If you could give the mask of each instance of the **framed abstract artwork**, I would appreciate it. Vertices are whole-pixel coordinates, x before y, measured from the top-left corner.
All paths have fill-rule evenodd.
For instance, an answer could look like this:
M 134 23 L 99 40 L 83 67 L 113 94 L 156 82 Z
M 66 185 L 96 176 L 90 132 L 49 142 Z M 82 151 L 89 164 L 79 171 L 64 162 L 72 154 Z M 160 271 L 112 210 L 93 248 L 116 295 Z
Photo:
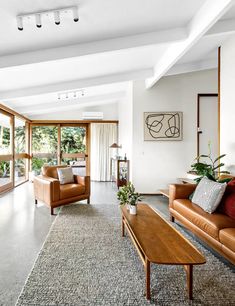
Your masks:
M 171 140 L 175 141 L 179 141 L 183 139 L 183 112 L 175 112 L 169 111 L 171 112 L 144 112 L 144 141 L 167 141 Z

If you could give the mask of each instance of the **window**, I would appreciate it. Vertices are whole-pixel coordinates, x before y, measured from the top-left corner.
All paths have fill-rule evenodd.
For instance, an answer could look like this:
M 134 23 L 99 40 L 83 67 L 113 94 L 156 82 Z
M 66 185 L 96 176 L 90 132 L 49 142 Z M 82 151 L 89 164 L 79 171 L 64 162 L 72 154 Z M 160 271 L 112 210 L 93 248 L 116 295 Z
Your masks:
M 0 192 L 2 192 L 9 189 L 13 187 L 13 140 L 12 136 L 13 122 L 13 116 L 5 112 L 0 110 Z
M 14 171 L 15 185 L 19 185 L 21 183 L 26 181 L 28 177 L 28 152 L 27 145 L 28 141 L 27 136 L 27 129 L 26 122 L 23 120 L 16 117 L 15 116 L 14 142 L 15 156 Z
M 58 162 L 58 153 L 57 155 L 58 147 L 58 127 L 56 126 L 33 126 L 32 129 L 32 170 L 36 172 L 36 174 L 39 174 L 43 165 L 56 165 Z
M 32 170 L 38 174 L 39 174 L 43 165 L 49 165 L 64 164 L 73 166 L 74 173 L 82 175 L 86 175 L 87 167 L 87 128 L 86 124 L 73 126 L 67 124 L 47 125 L 36 125 L 36 124 L 32 126 Z

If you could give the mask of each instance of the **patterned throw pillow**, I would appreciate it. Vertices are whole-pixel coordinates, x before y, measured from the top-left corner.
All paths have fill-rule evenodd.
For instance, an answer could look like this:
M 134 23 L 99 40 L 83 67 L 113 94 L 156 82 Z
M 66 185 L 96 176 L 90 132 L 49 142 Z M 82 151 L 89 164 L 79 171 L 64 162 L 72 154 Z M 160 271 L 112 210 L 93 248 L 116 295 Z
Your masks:
M 199 206 L 205 211 L 209 213 L 213 213 L 215 211 L 219 204 L 222 198 L 226 188 L 227 183 L 220 183 L 209 180 L 207 177 L 203 177 L 202 179 L 197 186 L 194 194 L 192 200 L 193 203 L 198 205 Z
M 72 169 L 71 167 L 66 167 L 68 168 L 57 168 L 57 171 L 60 183 L 62 185 L 70 183 L 74 183 L 74 178 L 73 174 Z

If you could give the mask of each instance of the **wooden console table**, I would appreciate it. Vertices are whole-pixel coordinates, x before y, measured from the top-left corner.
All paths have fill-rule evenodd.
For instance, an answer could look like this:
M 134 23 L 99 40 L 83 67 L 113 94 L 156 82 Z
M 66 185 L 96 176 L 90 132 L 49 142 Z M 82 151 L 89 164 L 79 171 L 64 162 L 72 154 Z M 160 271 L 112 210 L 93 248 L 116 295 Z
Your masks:
M 125 206 L 121 207 L 122 215 L 122 236 L 125 236 L 125 230 L 127 231 L 142 261 L 145 268 L 146 284 L 146 298 L 150 299 L 151 296 L 150 291 L 150 263 L 170 265 L 183 265 L 186 271 L 187 277 L 187 286 L 189 299 L 192 299 L 193 293 L 193 265 L 203 264 L 206 262 L 204 256 L 180 233 L 151 208 L 146 204 L 138 204 L 137 209 L 137 215 L 130 215 Z

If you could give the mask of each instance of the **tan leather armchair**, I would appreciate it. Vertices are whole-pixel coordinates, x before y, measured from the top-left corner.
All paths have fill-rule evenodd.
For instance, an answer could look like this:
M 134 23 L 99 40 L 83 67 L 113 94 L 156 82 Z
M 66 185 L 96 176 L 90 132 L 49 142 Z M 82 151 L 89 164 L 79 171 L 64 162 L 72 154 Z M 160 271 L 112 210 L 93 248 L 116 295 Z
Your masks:
M 70 203 L 78 201 L 87 199 L 87 203 L 90 203 L 90 176 L 81 177 L 83 176 L 74 175 L 74 183 L 60 185 L 57 172 L 57 168 L 64 168 L 67 166 L 44 166 L 42 169 L 42 175 L 34 177 L 34 185 L 35 205 L 39 199 L 51 208 L 51 215 L 53 215 L 53 209 L 62 205 L 70 204 Z

